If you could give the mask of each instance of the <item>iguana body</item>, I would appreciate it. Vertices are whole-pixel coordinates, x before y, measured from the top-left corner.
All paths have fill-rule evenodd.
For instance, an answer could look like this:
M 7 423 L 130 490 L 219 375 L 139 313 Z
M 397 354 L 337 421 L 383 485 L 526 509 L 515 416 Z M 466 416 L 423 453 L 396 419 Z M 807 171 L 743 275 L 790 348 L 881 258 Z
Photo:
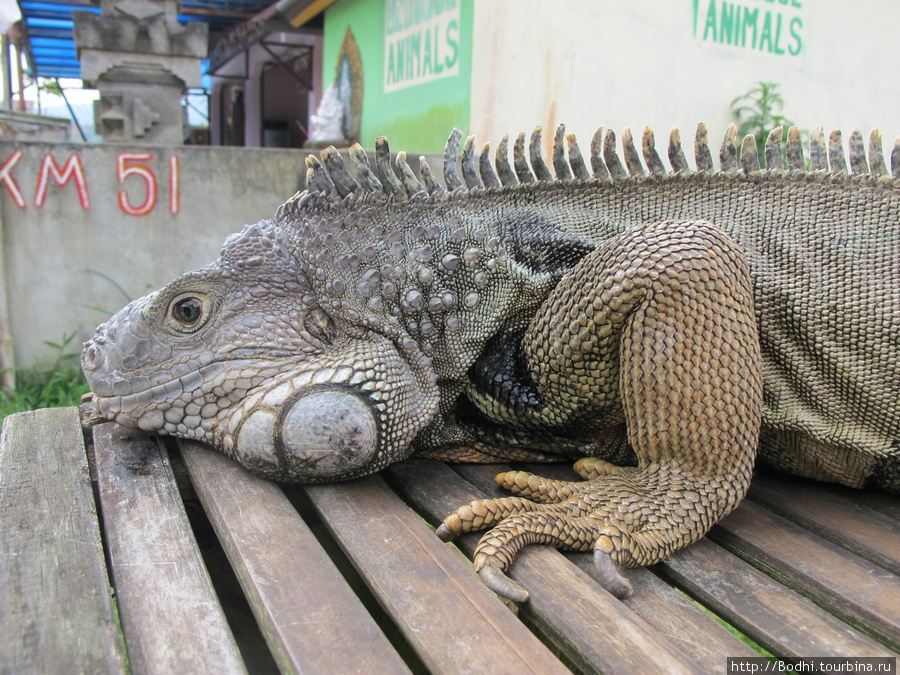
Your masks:
M 553 178 L 540 156 L 540 136 L 533 136 L 529 164 L 521 134 L 509 165 L 505 138 L 493 169 L 484 152 L 476 164 L 470 138 L 462 157 L 463 184 L 456 171 L 458 135 L 451 136 L 445 156 L 445 191 L 422 165 L 422 184 L 400 154 L 393 165 L 385 142 L 378 142 L 374 175 L 361 148 L 350 151 L 358 166 L 355 180 L 332 149 L 309 161 L 308 190 L 289 200 L 274 217 L 227 239 L 220 260 L 130 305 L 104 325 L 85 349 L 83 361 L 100 415 L 123 424 L 209 442 L 257 473 L 280 480 L 321 481 L 362 476 L 415 453 L 470 462 L 593 456 L 575 466 L 587 481 L 564 484 L 514 472 L 497 478 L 519 496 L 469 504 L 446 519 L 439 535 L 492 527 L 476 553 L 476 566 L 496 591 L 522 600 L 526 594 L 501 574 L 521 545 L 538 541 L 594 552 L 606 586 L 621 595 L 629 591 L 615 567 L 651 564 L 700 537 L 747 492 L 755 454 L 782 470 L 846 485 L 900 490 L 900 186 L 900 152 L 895 150 L 894 179 L 888 176 L 874 134 L 868 165 L 858 132 L 851 136 L 849 177 L 837 134 L 827 150 L 820 132 L 810 137 L 811 172 L 805 168 L 797 130 L 790 131 L 786 170 L 760 171 L 752 136 L 744 141 L 739 171 L 731 128 L 720 153 L 722 171 L 713 173 L 703 125 L 694 148 L 698 171 L 689 171 L 675 133 L 668 149 L 674 173 L 666 173 L 646 132 L 643 167 L 626 132 L 624 169 L 610 133 L 595 136 L 589 172 L 572 137 L 556 136 Z M 767 164 L 782 167 L 780 128 L 767 145 Z

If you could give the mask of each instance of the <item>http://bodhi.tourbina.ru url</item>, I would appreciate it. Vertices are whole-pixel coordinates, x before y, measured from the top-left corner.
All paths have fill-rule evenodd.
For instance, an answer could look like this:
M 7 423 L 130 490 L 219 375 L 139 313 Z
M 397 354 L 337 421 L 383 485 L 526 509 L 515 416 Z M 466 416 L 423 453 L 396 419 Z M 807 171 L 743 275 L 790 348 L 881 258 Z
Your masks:
M 896 674 L 896 657 L 805 657 L 794 659 L 790 661 L 774 660 L 764 657 L 728 657 L 727 662 L 726 673 L 811 673 L 815 672 L 828 673 L 863 673 Z

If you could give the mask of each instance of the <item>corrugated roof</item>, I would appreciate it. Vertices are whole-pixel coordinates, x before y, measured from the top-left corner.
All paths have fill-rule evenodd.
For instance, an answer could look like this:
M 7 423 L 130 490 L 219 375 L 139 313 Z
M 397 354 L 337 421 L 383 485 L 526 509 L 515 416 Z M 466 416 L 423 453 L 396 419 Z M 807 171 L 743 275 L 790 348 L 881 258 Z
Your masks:
M 69 0 L 18 0 L 25 30 L 29 65 L 32 76 L 47 78 L 81 78 L 81 70 L 74 43 L 72 12 L 76 10 L 85 10 L 100 14 L 100 8 L 86 0 L 81 2 Z M 269 0 L 244 0 L 226 1 L 204 0 L 182 0 L 179 7 L 178 20 L 182 22 L 200 21 L 210 24 L 210 30 L 215 31 L 249 19 L 273 3 Z

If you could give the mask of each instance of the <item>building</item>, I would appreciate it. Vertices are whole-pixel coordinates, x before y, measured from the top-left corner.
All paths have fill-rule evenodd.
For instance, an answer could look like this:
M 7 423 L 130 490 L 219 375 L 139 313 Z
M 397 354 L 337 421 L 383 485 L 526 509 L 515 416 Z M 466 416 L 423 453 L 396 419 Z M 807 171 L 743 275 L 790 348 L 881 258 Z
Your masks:
M 900 19 L 900 5 L 862 0 L 849 9 L 838 0 L 650 0 L 638 3 L 597 0 L 282 0 L 278 2 L 180 2 L 178 20 L 182 23 L 217 17 L 209 26 L 209 60 L 203 81 L 209 100 L 208 142 L 214 145 L 301 147 L 306 143 L 317 112 L 319 125 L 339 125 L 323 140 L 347 143 L 360 140 L 369 147 L 377 135 L 387 135 L 395 146 L 418 152 L 438 152 L 450 128 L 457 126 L 489 141 L 539 124 L 550 129 L 562 122 L 585 139 L 600 124 L 618 131 L 624 126 L 652 126 L 661 134 L 678 125 L 688 140 L 696 123 L 704 120 L 717 135 L 734 119 L 732 102 L 761 82 L 775 83 L 785 105 L 781 113 L 804 128 L 882 129 L 890 140 L 900 131 L 895 115 L 900 98 L 890 73 L 900 49 L 871 29 Z M 27 23 L 32 3 L 22 1 Z M 196 7 L 201 4 L 208 8 L 205 18 Z M 55 3 L 71 9 L 77 2 Z M 205 131 L 194 140 L 207 142 Z

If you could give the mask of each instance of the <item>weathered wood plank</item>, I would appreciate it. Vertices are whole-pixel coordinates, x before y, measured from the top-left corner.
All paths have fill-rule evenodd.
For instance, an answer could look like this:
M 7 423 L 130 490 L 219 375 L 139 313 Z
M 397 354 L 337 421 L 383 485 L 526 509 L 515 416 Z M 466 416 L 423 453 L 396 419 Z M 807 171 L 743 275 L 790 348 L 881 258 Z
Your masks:
M 787 588 L 762 572 L 709 540 L 704 539 L 672 556 L 658 567 L 666 577 L 685 589 L 695 598 L 766 649 L 778 657 L 827 656 L 892 656 L 893 652 L 861 634 L 808 599 Z
M 645 622 L 553 548 L 534 546 L 520 552 L 510 572 L 511 576 L 528 588 L 530 599 L 518 611 L 576 667 L 587 672 L 599 670 L 612 673 L 651 672 L 690 672 L 696 667 Z M 386 473 L 406 498 L 435 522 L 459 506 L 471 500 L 481 498 L 487 485 L 474 486 L 444 464 L 430 460 L 412 459 L 389 467 Z M 499 467 L 453 467 L 479 479 L 481 483 L 489 482 Z M 474 534 L 459 538 L 457 544 L 470 555 L 480 535 Z
M 710 534 L 711 538 L 812 600 L 833 614 L 896 650 L 900 647 L 900 578 L 878 566 L 746 500 L 741 506 L 715 526 Z
M 843 497 L 852 502 L 870 509 L 895 520 L 900 520 L 900 497 L 876 490 L 857 490 L 852 488 L 836 485 L 824 485 L 823 489 Z
M 835 494 L 827 492 L 805 481 L 784 477 L 769 476 L 756 479 L 752 484 L 749 496 L 751 500 L 825 538 L 896 574 L 900 574 L 900 522 Z
M 640 617 L 675 648 L 707 672 L 717 672 L 728 657 L 757 657 L 759 653 L 724 627 L 685 595 L 674 588 L 647 568 L 625 571 L 634 588 L 633 596 L 623 601 L 623 605 Z M 592 556 L 584 554 L 569 554 L 570 559 L 583 571 L 591 575 L 595 574 Z
M 436 672 L 481 672 L 554 673 L 566 670 L 541 642 L 480 582 L 457 553 L 438 539 L 430 528 L 391 491 L 380 477 L 370 477 L 343 483 L 303 487 L 320 516 L 387 612 L 426 666 Z
M 278 665 L 284 672 L 323 673 L 409 672 L 406 666 L 294 508 L 277 485 L 252 475 L 230 459 L 197 443 L 180 441 L 182 455 L 195 489 L 229 559 Z
M 104 424 L 94 428 L 94 442 L 99 491 L 110 559 L 131 666 L 135 673 L 168 673 L 202 671 L 212 662 L 225 672 L 247 672 L 208 575 L 177 489 L 165 450 L 146 434 L 111 424 Z
M 0 538 L 2 550 L 0 573 L 0 672 L 19 673 L 94 672 L 99 673 L 124 672 L 124 661 L 111 595 L 81 429 L 76 408 L 62 408 L 15 414 L 5 419 L 0 437 Z

